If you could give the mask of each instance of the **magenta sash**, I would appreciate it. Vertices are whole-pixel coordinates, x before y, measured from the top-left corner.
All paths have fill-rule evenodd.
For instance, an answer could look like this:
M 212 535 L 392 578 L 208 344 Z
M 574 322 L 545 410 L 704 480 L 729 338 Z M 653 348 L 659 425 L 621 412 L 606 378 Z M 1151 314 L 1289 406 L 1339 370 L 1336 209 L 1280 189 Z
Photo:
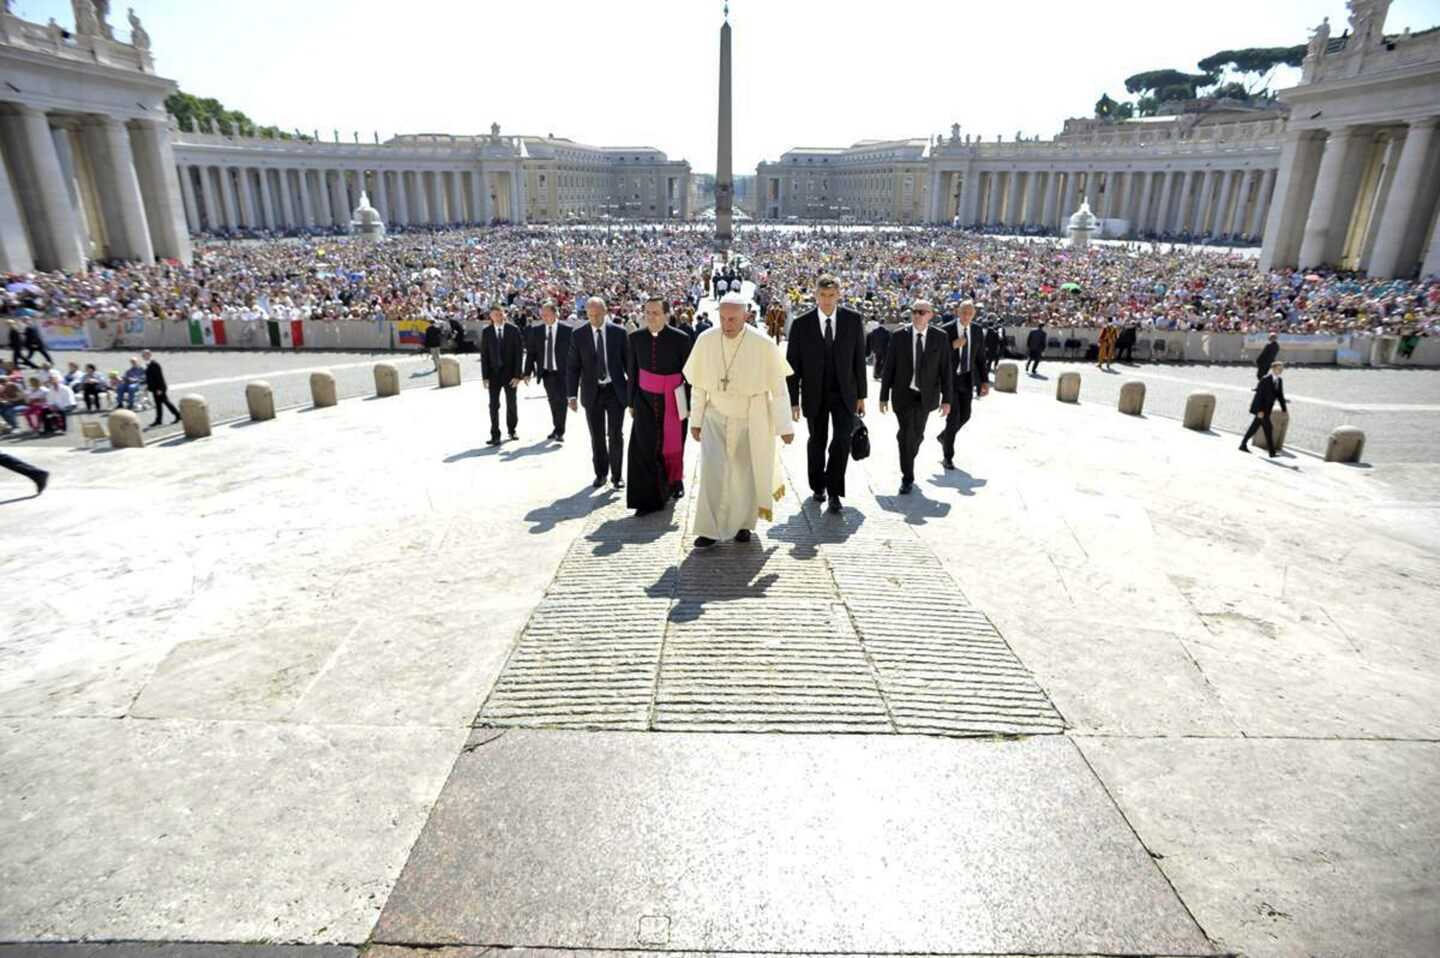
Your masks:
M 663 396 L 664 415 L 661 430 L 661 452 L 669 482 L 680 482 L 683 476 L 683 425 L 681 421 L 674 391 L 684 382 L 680 373 L 663 375 L 640 368 L 639 373 L 639 386 L 642 391 Z

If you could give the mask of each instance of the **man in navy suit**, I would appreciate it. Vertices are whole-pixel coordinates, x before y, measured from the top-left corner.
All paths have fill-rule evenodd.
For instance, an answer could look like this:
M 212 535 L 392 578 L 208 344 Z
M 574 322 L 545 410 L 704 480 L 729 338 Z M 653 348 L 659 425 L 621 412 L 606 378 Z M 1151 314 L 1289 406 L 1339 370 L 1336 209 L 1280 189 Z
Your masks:
M 949 417 L 953 372 L 950 343 L 944 329 L 929 329 L 934 310 L 932 304 L 918 299 L 911 307 L 912 324 L 897 331 L 890 336 L 881 376 L 880 409 L 884 414 L 892 397 L 899 426 L 898 439 L 902 477 L 901 494 L 909 494 L 913 488 L 915 459 L 922 440 L 926 421 L 931 411 L 939 407 L 942 417 Z
M 572 331 L 567 362 L 567 383 L 570 410 L 577 410 L 577 398 L 584 408 L 591 439 L 596 489 L 605 483 L 607 472 L 614 488 L 623 488 L 622 474 L 624 413 L 629 401 L 626 374 L 627 364 L 628 336 L 623 328 L 608 321 L 606 302 L 601 297 L 591 296 L 585 306 L 588 324 Z
M 498 306 L 491 306 L 488 315 L 491 324 L 482 330 L 480 340 L 483 385 L 488 389 L 491 434 L 488 445 L 499 445 L 501 441 L 499 422 L 500 398 L 502 391 L 506 399 L 508 433 L 511 440 L 517 439 L 518 416 L 517 401 L 517 387 L 523 372 L 523 337 L 519 330 L 507 322 L 504 310 Z
M 541 323 L 527 328 L 526 333 L 528 338 L 525 377 L 527 385 L 532 377 L 539 379 L 545 390 L 552 417 L 552 432 L 545 438 L 563 443 L 567 412 L 567 387 L 565 366 L 568 356 L 571 328 L 558 322 L 558 314 L 554 302 L 546 300 L 541 309 Z
M 863 416 L 867 382 L 865 371 L 866 338 L 863 319 L 858 312 L 839 306 L 840 291 L 838 282 L 833 276 L 823 275 L 817 280 L 815 292 L 816 307 L 793 320 L 790 330 L 786 358 L 793 372 L 788 381 L 793 420 L 799 422 L 803 411 L 809 430 L 807 449 L 809 483 L 816 503 L 830 499 L 829 512 L 839 514 L 842 508 L 840 497 L 845 494 L 845 473 L 850 455 L 852 434 L 856 416 Z

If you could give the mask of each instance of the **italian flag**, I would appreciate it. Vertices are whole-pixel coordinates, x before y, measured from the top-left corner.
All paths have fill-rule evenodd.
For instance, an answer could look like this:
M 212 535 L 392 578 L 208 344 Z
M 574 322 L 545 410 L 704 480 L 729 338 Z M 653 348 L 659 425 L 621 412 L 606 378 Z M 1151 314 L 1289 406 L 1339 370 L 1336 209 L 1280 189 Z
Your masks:
M 227 341 L 224 320 L 205 317 L 200 319 L 193 319 L 189 321 L 189 336 L 191 345 L 198 346 L 225 346 Z
M 286 321 L 268 320 L 267 325 L 270 346 L 277 348 L 298 348 L 304 345 L 303 325 L 301 320 L 292 320 Z

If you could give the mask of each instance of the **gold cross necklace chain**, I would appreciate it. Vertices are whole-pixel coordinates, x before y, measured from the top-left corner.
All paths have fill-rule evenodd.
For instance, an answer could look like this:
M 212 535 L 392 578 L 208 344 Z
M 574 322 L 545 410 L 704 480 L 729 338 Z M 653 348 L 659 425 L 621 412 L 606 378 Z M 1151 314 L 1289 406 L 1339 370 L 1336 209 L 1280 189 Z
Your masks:
M 723 376 L 720 380 L 722 391 L 728 391 L 730 383 L 730 372 L 741 348 L 743 347 L 744 333 L 742 329 L 734 354 L 724 364 Z M 724 361 L 724 339 L 722 336 L 722 361 Z

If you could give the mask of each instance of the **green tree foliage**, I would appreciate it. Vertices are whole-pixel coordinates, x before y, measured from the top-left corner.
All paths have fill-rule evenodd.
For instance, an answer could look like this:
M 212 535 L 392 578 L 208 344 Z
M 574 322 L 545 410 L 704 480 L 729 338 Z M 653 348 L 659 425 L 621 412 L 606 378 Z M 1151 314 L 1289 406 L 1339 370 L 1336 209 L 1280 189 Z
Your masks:
M 183 91 L 178 91 L 165 99 L 166 110 L 174 117 L 179 128 L 186 132 L 196 132 L 217 133 L 228 136 L 257 136 L 269 139 L 301 139 L 308 140 L 313 138 L 281 130 L 273 125 L 259 126 L 242 111 L 228 109 L 215 98 L 200 98 Z
M 1212 85 L 1216 79 L 1214 75 L 1207 73 L 1192 74 L 1172 69 L 1161 69 L 1140 72 L 1129 77 L 1124 81 L 1126 90 L 1133 94 L 1154 96 L 1159 103 L 1175 99 L 1190 99 L 1196 97 L 1199 87 Z
M 1240 85 L 1245 91 L 1245 97 L 1250 98 L 1268 94 L 1268 89 L 1275 72 L 1282 65 L 1299 68 L 1306 53 L 1306 44 L 1288 47 L 1254 48 L 1220 51 L 1200 61 L 1197 66 L 1217 77 L 1217 86 Z

